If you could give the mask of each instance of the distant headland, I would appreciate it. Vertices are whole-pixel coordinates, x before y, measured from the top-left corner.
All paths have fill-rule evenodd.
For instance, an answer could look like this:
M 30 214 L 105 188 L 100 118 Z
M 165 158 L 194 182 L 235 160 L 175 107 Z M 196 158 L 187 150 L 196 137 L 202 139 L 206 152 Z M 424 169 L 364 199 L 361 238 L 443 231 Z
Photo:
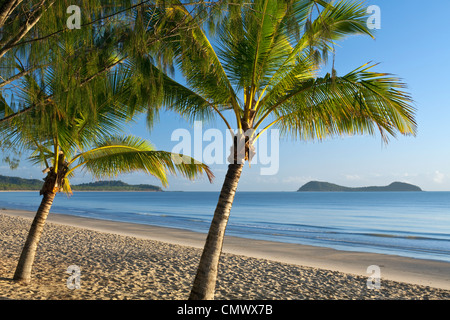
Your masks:
M 121 181 L 98 181 L 95 182 L 73 185 L 71 187 L 73 191 L 148 191 L 158 192 L 163 191 L 159 186 L 145 184 L 131 185 Z M 0 175 L 0 191 L 29 191 L 40 190 L 43 184 L 43 180 L 33 179 L 27 179 L 16 177 L 4 176 Z
M 378 186 L 358 187 L 354 188 L 341 186 L 339 185 L 326 182 L 310 181 L 297 190 L 299 192 L 390 192 L 417 192 L 424 191 L 419 187 L 411 184 L 399 182 L 394 182 L 387 186 Z

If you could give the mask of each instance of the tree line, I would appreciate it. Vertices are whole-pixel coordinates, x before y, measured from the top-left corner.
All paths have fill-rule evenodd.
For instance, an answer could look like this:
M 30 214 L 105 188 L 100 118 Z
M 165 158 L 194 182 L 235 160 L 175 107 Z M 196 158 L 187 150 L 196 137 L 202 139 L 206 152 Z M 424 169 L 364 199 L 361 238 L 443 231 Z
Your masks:
M 162 191 L 161 187 L 149 184 L 145 184 L 131 185 L 121 181 L 95 181 L 97 182 L 84 183 L 72 186 L 72 190 L 77 191 Z M 42 181 L 37 179 L 25 179 L 17 177 L 13 177 L 3 176 L 0 175 L 0 190 L 40 190 L 42 186 Z

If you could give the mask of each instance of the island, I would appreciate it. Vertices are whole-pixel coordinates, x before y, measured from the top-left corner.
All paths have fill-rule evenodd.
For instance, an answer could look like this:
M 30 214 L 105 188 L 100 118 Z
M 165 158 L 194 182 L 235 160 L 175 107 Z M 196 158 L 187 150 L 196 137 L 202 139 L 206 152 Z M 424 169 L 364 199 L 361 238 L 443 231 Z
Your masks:
M 119 180 L 120 181 L 100 181 L 94 182 L 75 185 L 72 186 L 72 190 L 77 191 L 148 191 L 159 192 L 164 191 L 158 186 L 145 184 L 133 185 L 128 184 Z
M 419 187 L 411 184 L 400 182 L 394 182 L 387 186 L 379 186 L 357 187 L 355 188 L 342 186 L 335 184 L 326 182 L 314 181 L 310 181 L 301 187 L 296 191 L 301 192 L 420 192 L 423 190 Z
M 145 184 L 131 185 L 119 180 L 120 181 L 99 181 L 75 185 L 71 185 L 72 191 L 136 191 L 159 192 L 163 191 L 161 187 L 153 185 Z M 43 180 L 33 179 L 26 179 L 18 177 L 13 177 L 0 175 L 0 190 L 7 191 L 31 191 L 40 190 L 43 184 Z

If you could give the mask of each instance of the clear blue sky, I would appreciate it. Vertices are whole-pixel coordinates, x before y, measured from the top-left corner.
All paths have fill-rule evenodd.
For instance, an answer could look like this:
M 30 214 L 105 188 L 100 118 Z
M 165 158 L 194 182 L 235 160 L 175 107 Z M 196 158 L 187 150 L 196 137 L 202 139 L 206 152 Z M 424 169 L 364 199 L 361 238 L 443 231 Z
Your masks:
M 277 175 L 262 176 L 258 165 L 246 166 L 239 185 L 240 191 L 293 191 L 310 180 L 327 181 L 348 186 L 387 185 L 395 180 L 416 184 L 428 191 L 450 191 L 450 48 L 450 0 L 435 0 L 428 2 L 416 0 L 369 0 L 368 4 L 378 5 L 381 9 L 381 29 L 376 32 L 376 41 L 366 37 L 354 37 L 343 41 L 337 49 L 336 68 L 339 74 L 343 74 L 369 61 L 378 62 L 377 71 L 392 73 L 402 78 L 408 85 L 408 89 L 414 99 L 417 110 L 418 136 L 391 138 L 389 145 L 383 145 L 379 136 L 338 138 L 321 142 L 301 142 L 285 139 L 280 142 L 280 168 Z M 139 121 L 129 128 L 129 132 L 151 140 L 160 149 L 170 150 L 179 142 L 171 141 L 171 134 L 177 127 L 192 130 L 192 126 L 173 113 L 163 113 L 151 133 L 146 129 L 144 120 Z M 179 177 L 171 177 L 169 190 L 217 191 L 221 188 L 227 165 L 212 165 L 216 178 L 212 185 L 204 178 L 192 182 Z M 24 160 L 16 171 L 10 171 L 4 164 L 0 165 L 2 174 L 26 177 L 43 178 L 40 168 L 34 168 Z M 144 183 L 159 184 L 157 180 L 139 173 L 118 177 L 129 183 Z M 80 174 L 71 181 L 75 183 L 91 181 L 91 176 Z

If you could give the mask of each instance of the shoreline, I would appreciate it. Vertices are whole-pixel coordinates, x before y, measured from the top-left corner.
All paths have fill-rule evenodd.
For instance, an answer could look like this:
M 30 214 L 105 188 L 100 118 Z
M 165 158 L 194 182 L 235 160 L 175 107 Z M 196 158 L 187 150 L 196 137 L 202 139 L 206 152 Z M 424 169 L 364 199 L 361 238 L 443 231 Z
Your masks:
M 379 265 L 381 272 L 381 281 L 386 280 L 395 281 L 441 289 L 450 290 L 450 263 L 432 260 L 416 259 L 393 255 L 347 251 L 315 246 L 285 243 L 226 236 L 223 249 L 224 253 L 284 263 L 306 267 L 317 268 L 365 277 L 372 275 L 366 271 L 370 265 Z M 179 229 L 131 223 L 80 217 L 62 214 L 50 213 L 47 222 L 55 224 L 76 227 L 99 232 L 156 241 L 176 245 L 186 246 L 198 249 L 202 249 L 206 238 L 206 234 Z M 35 213 L 30 211 L 9 209 L 0 211 L 6 215 L 32 219 Z

